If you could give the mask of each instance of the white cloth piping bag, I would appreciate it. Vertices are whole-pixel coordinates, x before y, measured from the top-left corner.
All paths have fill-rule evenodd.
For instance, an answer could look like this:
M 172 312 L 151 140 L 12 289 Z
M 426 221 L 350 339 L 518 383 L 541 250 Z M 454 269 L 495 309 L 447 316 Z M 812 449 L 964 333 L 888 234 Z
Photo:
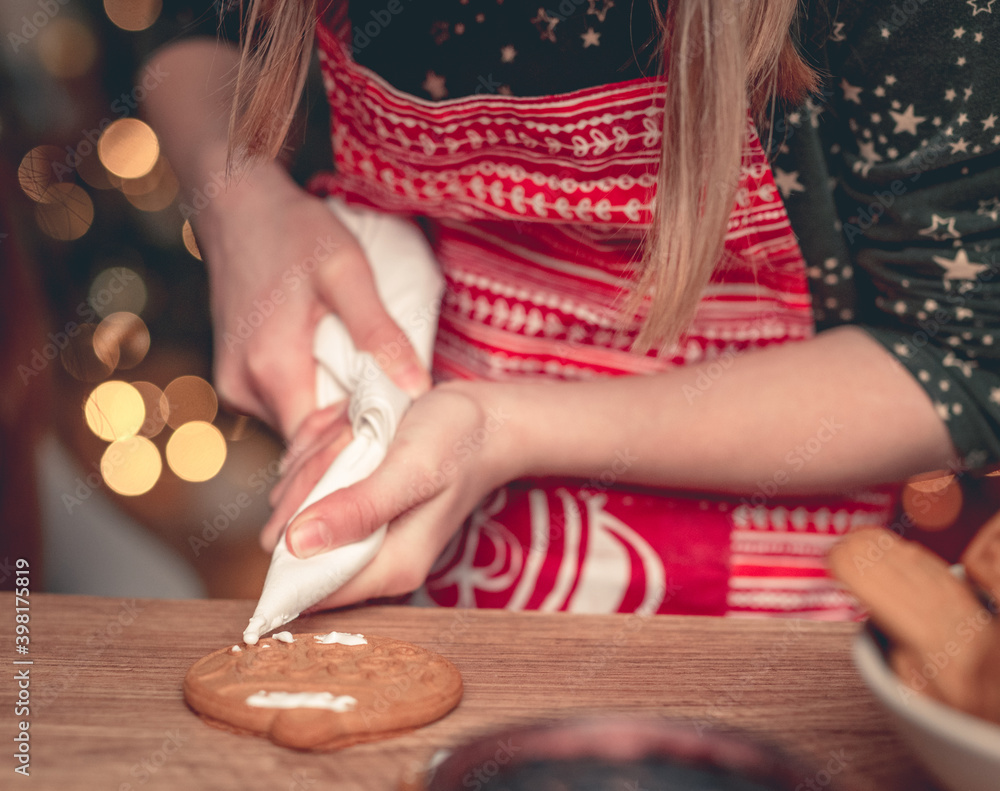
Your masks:
M 350 397 L 348 412 L 355 438 L 340 453 L 294 515 L 331 493 L 364 479 L 379 466 L 411 399 L 384 373 L 370 353 L 357 351 L 339 318 L 327 314 L 316 327 L 313 352 L 317 362 L 316 402 L 319 409 Z M 409 222 L 389 215 L 349 208 L 336 199 L 327 199 L 331 209 L 357 238 L 372 268 L 378 294 L 389 313 L 406 334 L 421 361 L 429 368 L 436 330 L 443 280 L 425 237 Z M 386 530 L 384 525 L 361 541 L 304 559 L 295 558 L 287 548 L 284 532 L 278 539 L 258 604 L 243 635 L 245 643 L 255 645 L 262 635 L 290 621 L 341 587 L 372 560 L 381 546 Z M 379 351 L 391 358 L 400 351 L 397 346 Z

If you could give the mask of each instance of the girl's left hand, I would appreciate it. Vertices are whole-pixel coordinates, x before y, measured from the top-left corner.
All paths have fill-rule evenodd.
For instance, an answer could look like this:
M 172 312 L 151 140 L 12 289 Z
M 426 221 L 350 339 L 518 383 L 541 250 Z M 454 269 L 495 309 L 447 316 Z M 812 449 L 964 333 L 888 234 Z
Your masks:
M 520 476 L 517 448 L 511 416 L 490 396 L 500 386 L 484 383 L 452 382 L 440 385 L 416 400 L 402 421 L 381 465 L 366 479 L 322 498 L 299 514 L 283 538 L 294 555 L 305 558 L 362 539 L 384 524 L 390 525 L 383 545 L 373 561 L 339 590 L 318 604 L 317 608 L 339 607 L 373 598 L 396 596 L 411 592 L 422 585 L 435 561 L 479 501 L 495 488 Z M 324 410 L 308 418 L 291 445 L 286 475 L 271 496 L 275 510 L 261 536 L 264 548 L 271 552 L 286 522 L 351 437 L 347 418 L 335 410 Z

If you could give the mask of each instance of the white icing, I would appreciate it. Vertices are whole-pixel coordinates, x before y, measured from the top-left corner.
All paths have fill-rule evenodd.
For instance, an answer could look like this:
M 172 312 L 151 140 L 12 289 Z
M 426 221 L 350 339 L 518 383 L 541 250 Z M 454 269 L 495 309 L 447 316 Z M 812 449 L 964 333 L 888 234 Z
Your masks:
M 294 639 L 293 635 L 287 631 L 282 631 L 274 634 L 273 638 L 279 641 L 286 643 L 293 643 Z
M 312 351 L 317 362 L 316 407 L 322 408 L 350 396 L 349 413 L 355 438 L 336 458 L 301 506 L 298 512 L 331 493 L 366 478 L 379 465 L 410 400 L 378 366 L 371 355 L 355 349 L 349 333 L 337 317 L 329 313 L 317 324 Z M 436 316 L 444 283 L 428 242 L 412 223 L 377 212 L 350 209 L 333 198 L 327 203 L 340 220 L 357 238 L 372 269 L 380 299 L 399 326 L 409 328 L 412 345 L 425 364 L 430 362 L 436 330 Z M 287 548 L 284 534 L 277 541 L 259 603 L 242 637 L 248 645 L 256 644 L 262 635 L 294 619 L 298 614 L 329 596 L 364 568 L 380 549 L 387 528 L 383 525 L 364 540 L 304 559 L 295 558 Z
M 325 635 L 314 635 L 314 639 L 319 643 L 324 644 L 339 644 L 351 646 L 366 645 L 368 640 L 361 634 L 343 633 L 334 631 Z
M 348 695 L 335 696 L 328 692 L 300 692 L 266 691 L 263 690 L 246 698 L 246 704 L 255 707 L 288 709 L 295 708 L 312 708 L 325 709 L 340 713 L 352 711 L 358 702 L 356 698 Z
M 261 646 L 261 650 L 266 649 L 268 649 L 272 647 L 272 644 L 265 644 Z
M 238 653 L 242 651 L 242 650 L 239 645 L 236 645 L 232 646 L 231 651 L 233 653 Z

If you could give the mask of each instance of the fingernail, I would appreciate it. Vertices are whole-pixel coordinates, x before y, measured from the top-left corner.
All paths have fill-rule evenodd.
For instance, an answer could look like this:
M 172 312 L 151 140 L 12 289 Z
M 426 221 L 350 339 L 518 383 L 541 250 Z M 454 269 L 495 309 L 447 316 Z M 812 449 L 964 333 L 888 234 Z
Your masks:
M 427 373 L 424 369 L 417 365 L 411 364 L 404 364 L 394 369 L 393 374 L 394 380 L 412 397 L 416 397 L 423 394 L 428 389 L 429 381 Z
M 290 541 L 292 553 L 300 559 L 308 558 L 328 549 L 333 541 L 329 528 L 324 522 L 317 520 L 311 520 L 290 530 Z

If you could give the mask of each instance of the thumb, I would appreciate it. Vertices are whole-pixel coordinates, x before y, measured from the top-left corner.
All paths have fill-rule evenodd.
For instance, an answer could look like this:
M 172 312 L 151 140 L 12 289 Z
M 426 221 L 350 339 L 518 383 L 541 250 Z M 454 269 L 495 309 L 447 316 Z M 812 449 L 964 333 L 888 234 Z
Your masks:
M 318 273 L 317 288 L 323 300 L 329 304 L 344 324 L 357 347 L 372 354 L 379 365 L 409 395 L 416 397 L 427 391 L 431 385 L 430 376 L 414 350 L 406 334 L 394 321 L 379 298 L 372 272 L 360 248 L 353 246 L 340 252 L 337 267 L 321 267 Z
M 409 483 L 404 464 L 394 464 L 390 455 L 368 478 L 330 494 L 305 509 L 290 523 L 285 536 L 288 548 L 295 557 L 305 558 L 364 539 L 380 527 L 390 522 L 423 499 Z

